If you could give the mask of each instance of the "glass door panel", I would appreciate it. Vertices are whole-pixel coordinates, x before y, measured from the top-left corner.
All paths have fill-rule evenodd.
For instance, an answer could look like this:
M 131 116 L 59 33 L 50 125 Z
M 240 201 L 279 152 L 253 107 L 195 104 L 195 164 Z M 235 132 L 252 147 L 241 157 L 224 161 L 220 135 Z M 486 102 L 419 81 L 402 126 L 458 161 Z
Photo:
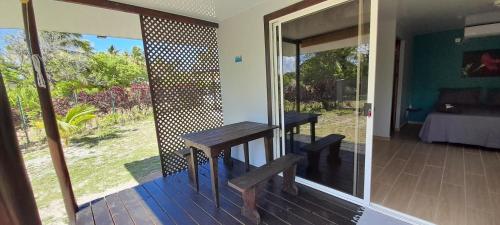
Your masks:
M 363 199 L 366 128 L 367 104 L 368 74 L 370 1 L 354 0 L 284 22 L 273 24 L 273 65 L 275 77 L 275 114 L 274 122 L 282 128 L 279 140 L 281 154 L 296 154 L 305 156 L 297 168 L 297 176 L 320 185 Z

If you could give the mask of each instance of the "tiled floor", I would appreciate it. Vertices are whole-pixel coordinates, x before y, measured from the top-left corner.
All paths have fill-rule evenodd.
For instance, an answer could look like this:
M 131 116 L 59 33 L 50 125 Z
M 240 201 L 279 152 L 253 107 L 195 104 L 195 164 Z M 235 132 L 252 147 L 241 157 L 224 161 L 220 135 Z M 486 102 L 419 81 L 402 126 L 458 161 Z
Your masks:
M 467 225 L 500 224 L 500 152 L 482 149 L 478 147 L 446 144 L 428 144 L 420 142 L 418 138 L 418 126 L 408 126 L 389 141 L 383 141 L 375 140 L 374 145 L 374 150 L 372 194 L 373 201 L 384 206 L 439 224 Z

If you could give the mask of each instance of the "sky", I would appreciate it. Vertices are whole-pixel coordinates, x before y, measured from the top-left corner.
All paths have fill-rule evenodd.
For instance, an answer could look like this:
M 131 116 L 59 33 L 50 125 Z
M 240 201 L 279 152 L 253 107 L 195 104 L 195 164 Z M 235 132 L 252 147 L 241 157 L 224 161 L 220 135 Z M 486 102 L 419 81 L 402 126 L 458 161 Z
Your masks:
M 85 39 L 91 42 L 93 47 L 95 51 L 100 52 L 105 51 L 112 45 L 121 52 L 126 51 L 130 52 L 134 46 L 141 47 L 139 48 L 143 49 L 143 44 L 142 40 L 129 39 L 121 38 L 108 37 L 104 38 L 97 38 L 97 36 L 93 35 L 83 35 L 83 39 Z
M 83 35 L 83 39 L 88 40 L 96 52 L 102 52 L 106 51 L 112 45 L 121 52 L 128 51 L 129 53 L 134 46 L 140 47 L 143 50 L 143 44 L 142 40 L 130 39 L 110 37 L 103 38 L 99 38 L 95 35 Z M 8 35 L 16 33 L 22 31 L 18 29 L 0 29 L 0 50 L 5 48 L 6 44 L 4 38 Z

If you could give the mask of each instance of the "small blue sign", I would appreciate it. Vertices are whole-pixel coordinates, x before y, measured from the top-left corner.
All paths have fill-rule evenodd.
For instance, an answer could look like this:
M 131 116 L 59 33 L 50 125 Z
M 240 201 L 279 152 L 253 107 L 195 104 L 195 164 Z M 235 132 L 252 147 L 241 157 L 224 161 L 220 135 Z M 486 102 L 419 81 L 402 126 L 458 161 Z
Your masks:
M 241 54 L 240 56 L 236 56 L 235 59 L 235 63 L 242 63 L 243 60 Z

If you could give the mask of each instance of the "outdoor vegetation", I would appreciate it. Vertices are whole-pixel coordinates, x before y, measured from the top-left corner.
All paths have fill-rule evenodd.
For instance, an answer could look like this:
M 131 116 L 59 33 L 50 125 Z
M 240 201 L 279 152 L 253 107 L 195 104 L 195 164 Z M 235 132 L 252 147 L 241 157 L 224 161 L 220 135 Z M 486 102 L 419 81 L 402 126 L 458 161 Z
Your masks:
M 356 117 L 360 119 L 359 124 L 362 131 L 366 122 L 363 117 L 358 117 L 360 112 L 356 108 L 356 95 L 359 94 L 361 108 L 366 99 L 368 62 L 368 46 L 362 46 L 358 47 L 348 47 L 301 55 L 299 88 L 300 112 L 308 112 L 321 114 L 316 129 L 316 135 L 321 137 L 334 133 L 346 135 L 346 141 L 354 142 L 355 138 Z M 286 111 L 297 111 L 297 81 L 295 72 L 289 72 L 284 74 L 283 85 L 285 99 L 284 106 Z M 309 134 L 310 130 L 308 124 L 301 127 L 301 133 L 305 134 Z M 358 77 L 358 71 L 360 75 L 359 87 L 359 93 L 357 93 Z M 360 140 L 364 142 L 364 132 L 360 132 Z M 359 59 L 357 52 L 361 53 Z
M 131 47 L 131 51 L 121 51 L 112 45 L 105 51 L 94 49 L 92 43 L 79 34 L 52 32 L 40 32 L 41 47 L 52 94 L 54 108 L 57 115 L 57 121 L 74 190 L 79 204 L 85 203 L 89 201 L 131 186 L 161 174 L 151 104 L 151 100 L 143 51 L 141 47 Z M 3 36 L 5 46 L 0 51 L 0 70 L 5 81 L 21 147 L 42 219 L 44 224 L 66 224 L 67 220 L 59 187 L 48 149 L 33 72 L 23 32 L 19 31 Z

